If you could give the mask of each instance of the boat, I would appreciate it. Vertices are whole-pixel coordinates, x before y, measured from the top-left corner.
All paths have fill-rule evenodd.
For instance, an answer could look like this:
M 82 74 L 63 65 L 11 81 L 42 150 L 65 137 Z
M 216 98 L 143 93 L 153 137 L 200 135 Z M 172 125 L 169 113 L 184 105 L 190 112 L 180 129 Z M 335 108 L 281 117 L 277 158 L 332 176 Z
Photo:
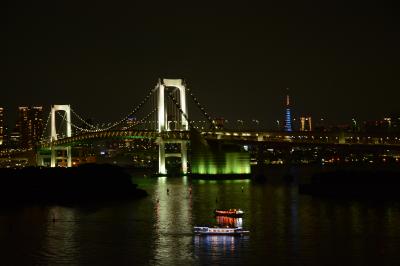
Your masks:
M 237 217 L 242 217 L 244 213 L 243 211 L 239 209 L 235 209 L 221 210 L 216 209 L 214 212 L 216 216 L 220 216 Z
M 251 231 L 246 230 L 242 230 L 244 229 L 241 227 L 233 227 L 235 228 L 227 227 L 203 227 L 195 226 L 194 229 L 195 234 L 200 235 L 240 235 L 247 234 Z
M 220 227 L 233 227 L 231 228 L 238 227 L 242 227 L 243 225 L 243 218 L 239 218 L 224 216 L 215 216 L 217 224 L 216 225 Z

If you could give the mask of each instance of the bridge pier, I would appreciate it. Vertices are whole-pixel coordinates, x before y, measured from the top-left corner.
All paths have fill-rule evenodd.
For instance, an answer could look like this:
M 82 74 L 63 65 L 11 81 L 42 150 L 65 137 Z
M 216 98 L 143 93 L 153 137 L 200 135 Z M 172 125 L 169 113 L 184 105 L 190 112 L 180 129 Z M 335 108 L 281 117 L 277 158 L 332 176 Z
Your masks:
M 187 174 L 188 172 L 187 161 L 188 163 L 187 154 L 187 143 L 186 141 L 182 141 L 181 144 L 181 156 L 182 172 L 183 174 Z
M 66 160 L 67 162 L 66 167 L 72 167 L 72 160 L 71 147 L 69 146 L 67 147 L 52 147 L 51 150 L 51 167 L 57 167 L 57 159 L 59 159 Z M 62 156 L 57 156 L 57 151 L 63 151 L 64 154 L 65 152 L 65 156 L 61 155 Z
M 158 173 L 162 175 L 163 175 L 167 174 L 166 167 L 165 147 L 165 143 L 161 140 L 159 143 L 159 164 Z
M 341 144 L 345 144 L 346 142 L 345 133 L 344 132 L 340 132 L 338 139 L 339 139 L 338 143 Z
M 157 99 L 158 121 L 157 131 L 160 133 L 173 130 L 178 131 L 189 131 L 189 122 L 187 119 L 188 108 L 186 102 L 186 86 L 183 79 L 160 79 L 158 86 L 158 95 Z M 187 174 L 188 170 L 187 163 L 188 159 L 187 152 L 187 140 L 172 140 L 166 141 L 161 137 L 156 141 L 159 145 L 159 161 L 158 174 L 164 175 L 167 174 L 166 163 L 166 157 L 181 157 L 181 170 L 183 174 Z M 168 100 L 169 93 L 167 88 L 174 88 L 179 91 L 177 102 L 176 104 L 179 105 L 180 110 L 179 114 L 169 107 Z M 180 144 L 180 153 L 168 153 L 166 150 L 166 143 L 176 144 Z M 170 127 L 170 121 L 175 123 L 173 128 Z
M 42 155 L 38 152 L 37 151 L 36 158 L 36 164 L 37 166 L 41 166 L 41 167 L 45 166 L 44 159 L 45 156 Z
M 157 142 L 159 146 L 159 163 L 158 174 L 163 175 L 169 174 L 168 173 L 166 167 L 166 158 L 169 157 L 180 157 L 181 159 L 181 170 L 182 174 L 187 174 L 188 172 L 188 159 L 187 142 L 189 141 L 184 140 L 180 140 L 166 141 L 160 138 Z M 180 144 L 180 151 L 181 152 L 177 153 L 176 152 L 172 153 L 166 151 L 166 146 L 167 142 L 169 144 Z

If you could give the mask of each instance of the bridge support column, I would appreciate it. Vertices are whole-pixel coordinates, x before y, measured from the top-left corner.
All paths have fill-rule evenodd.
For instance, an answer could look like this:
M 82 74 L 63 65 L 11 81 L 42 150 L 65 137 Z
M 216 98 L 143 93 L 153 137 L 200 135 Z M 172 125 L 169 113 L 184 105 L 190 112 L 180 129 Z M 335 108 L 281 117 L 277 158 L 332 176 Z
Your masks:
M 188 156 L 187 145 L 188 141 L 184 140 L 177 140 L 165 141 L 160 138 L 157 142 L 159 146 L 159 161 L 158 174 L 162 175 L 166 175 L 167 174 L 166 163 L 166 158 L 169 157 L 180 157 L 181 159 L 181 171 L 184 175 L 188 173 Z M 172 144 L 180 144 L 180 151 L 179 153 L 173 152 L 167 152 L 166 149 L 166 145 L 167 143 Z
M 58 139 L 58 135 L 56 129 L 56 112 L 59 111 L 64 111 L 65 113 L 66 125 L 66 129 L 65 136 L 67 137 L 71 137 L 72 135 L 71 113 L 71 109 L 70 105 L 53 105 L 51 109 L 51 124 L 50 141 L 52 142 L 57 140 Z M 51 149 L 51 162 L 50 166 L 52 167 L 56 167 L 57 165 L 57 159 L 66 159 L 66 166 L 71 168 L 72 164 L 71 146 L 65 147 L 60 147 L 52 146 Z M 60 150 L 65 151 L 66 155 L 61 157 L 57 157 L 57 151 Z
M 345 144 L 346 142 L 346 140 L 344 132 L 342 132 L 338 135 L 340 136 L 338 137 L 339 139 L 338 143 L 341 144 Z
M 67 160 L 66 161 L 66 167 L 72 167 L 72 157 L 71 148 L 70 146 L 66 147 L 54 147 L 54 145 L 51 149 L 51 167 L 57 167 L 57 159 Z M 62 154 L 61 156 L 57 156 L 57 151 L 63 151 L 65 154 L 66 155 Z
M 55 147 L 52 147 L 51 150 L 51 162 L 50 167 L 56 167 L 56 151 Z
M 50 166 L 49 162 L 51 159 L 51 152 L 49 155 L 48 153 L 44 154 L 42 154 L 39 150 L 36 155 L 36 162 L 37 166 L 41 167 Z
M 161 132 L 166 130 L 166 126 L 168 123 L 169 122 L 166 123 L 167 114 L 165 106 L 165 99 L 164 91 L 165 93 L 165 88 L 163 84 L 159 84 L 158 91 L 158 104 L 157 108 L 158 112 L 158 132 Z
M 186 141 L 182 141 L 181 144 L 181 156 L 182 172 L 183 174 L 187 174 L 188 173 L 187 158 L 187 143 Z
M 56 112 L 59 111 L 63 111 L 65 112 L 66 124 L 66 137 L 71 137 L 72 135 L 71 116 L 71 109 L 70 105 L 53 105 L 51 109 L 51 141 L 56 140 L 58 138 L 56 130 Z
M 188 109 L 186 99 L 186 86 L 183 79 L 160 79 L 158 84 L 157 107 L 158 112 L 157 116 L 158 124 L 157 129 L 158 133 L 174 130 L 175 131 L 189 131 L 189 122 L 187 121 Z M 187 141 L 182 141 L 180 138 L 168 141 L 169 140 L 163 140 L 161 136 L 157 141 L 159 148 L 159 161 L 158 174 L 164 175 L 167 174 L 166 163 L 166 157 L 181 157 L 181 170 L 183 174 L 187 174 L 188 170 Z M 176 110 L 170 108 L 168 103 L 168 97 L 171 92 L 171 88 L 177 89 L 180 92 L 174 104 L 179 105 L 180 112 L 178 116 L 177 115 Z M 165 151 L 166 143 L 176 144 L 180 144 L 181 151 L 178 153 L 169 153 Z M 178 123 L 174 127 L 170 127 L 170 122 Z M 170 116 L 167 112 L 171 112 Z
M 44 157 L 38 152 L 37 151 L 36 158 L 36 165 L 39 166 L 44 166 Z
M 67 146 L 69 147 L 66 147 L 67 157 L 67 167 L 72 167 L 72 157 L 71 146 Z
M 165 100 L 167 95 L 166 88 L 171 87 L 177 88 L 179 91 L 179 101 L 180 107 L 183 112 L 180 116 L 180 121 L 179 130 L 185 130 L 185 131 L 189 130 L 189 125 L 187 119 L 184 117 L 188 115 L 188 110 L 186 100 L 186 85 L 182 79 L 160 79 L 158 87 L 157 107 L 158 111 L 158 132 L 170 131 L 167 106 Z
M 158 173 L 163 175 L 167 174 L 166 169 L 166 163 L 165 148 L 165 144 L 163 140 L 160 140 L 159 145 L 159 164 Z

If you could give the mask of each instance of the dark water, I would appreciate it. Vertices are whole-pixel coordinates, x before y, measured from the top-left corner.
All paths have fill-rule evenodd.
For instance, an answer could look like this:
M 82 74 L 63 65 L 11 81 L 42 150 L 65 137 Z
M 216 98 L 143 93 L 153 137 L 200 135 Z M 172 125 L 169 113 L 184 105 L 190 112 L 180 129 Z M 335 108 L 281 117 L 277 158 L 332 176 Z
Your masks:
M 2 209 L 0 213 L 0 265 L 198 265 L 244 264 L 249 265 L 400 265 L 400 203 L 344 202 L 318 199 L 298 194 L 297 187 L 283 184 L 258 184 L 248 181 L 192 181 L 186 178 L 140 178 L 135 181 L 151 194 L 148 198 L 130 202 L 77 207 L 35 207 L 12 209 Z M 217 224 L 212 212 L 216 207 L 244 209 L 243 227 L 252 231 L 248 237 L 195 237 L 192 233 L 193 225 Z

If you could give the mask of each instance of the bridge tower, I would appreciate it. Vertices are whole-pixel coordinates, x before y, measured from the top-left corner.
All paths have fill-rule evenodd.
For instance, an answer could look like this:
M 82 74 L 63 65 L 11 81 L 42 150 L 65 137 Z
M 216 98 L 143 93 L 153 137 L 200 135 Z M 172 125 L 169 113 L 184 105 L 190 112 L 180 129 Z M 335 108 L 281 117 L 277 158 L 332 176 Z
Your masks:
M 56 141 L 58 139 L 58 135 L 56 127 L 56 112 L 61 111 L 65 111 L 66 128 L 64 133 L 66 137 L 72 137 L 71 118 L 71 110 L 70 105 L 53 105 L 51 108 L 51 123 L 50 142 Z M 67 167 L 71 167 L 72 163 L 71 146 L 64 147 L 51 145 L 51 167 L 56 167 L 57 159 L 67 159 Z M 61 151 L 62 155 L 57 157 L 57 151 Z
M 157 120 L 158 120 L 157 127 L 158 132 L 161 133 L 168 131 L 189 131 L 188 113 L 186 98 L 186 86 L 183 79 L 159 79 L 158 87 L 157 104 L 158 111 Z M 161 136 L 157 141 L 159 145 L 159 163 L 158 174 L 167 174 L 166 163 L 166 157 L 181 157 L 181 169 L 183 174 L 187 174 L 187 145 L 188 141 L 184 140 L 173 140 L 165 141 Z M 171 144 L 180 144 L 180 153 L 167 153 L 166 148 L 166 143 Z M 175 111 L 172 109 L 176 108 L 169 98 L 170 95 L 178 95 L 176 100 L 181 110 Z

